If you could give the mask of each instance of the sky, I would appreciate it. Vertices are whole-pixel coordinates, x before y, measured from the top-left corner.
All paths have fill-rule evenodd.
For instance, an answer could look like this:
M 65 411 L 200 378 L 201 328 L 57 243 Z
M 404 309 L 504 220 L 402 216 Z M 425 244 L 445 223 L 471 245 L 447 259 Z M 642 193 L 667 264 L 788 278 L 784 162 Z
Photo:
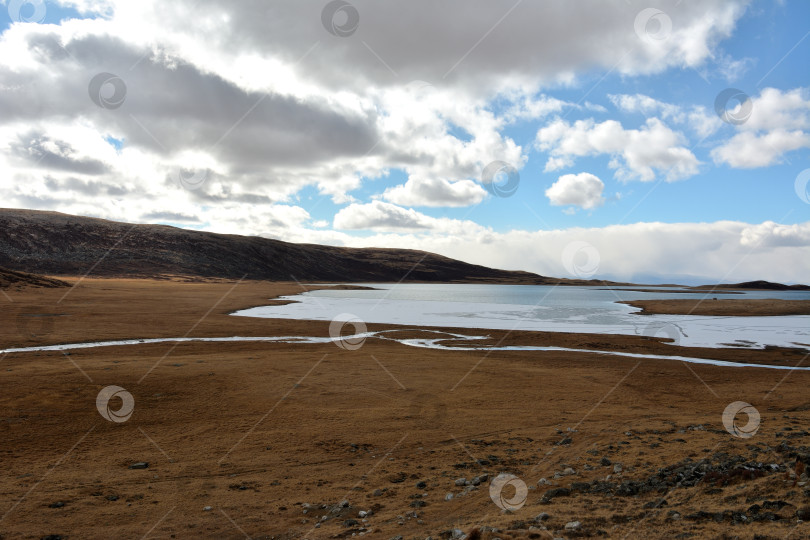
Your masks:
M 361 247 L 395 247 L 426 250 L 473 263 L 552 276 L 693 284 L 761 279 L 791 283 L 810 283 L 810 3 L 802 1 L 581 1 L 356 1 L 88 0 L 40 1 L 5 0 L 0 20 L 0 207 L 48 210 L 136 223 L 158 223 L 214 232 L 263 236 L 287 241 Z

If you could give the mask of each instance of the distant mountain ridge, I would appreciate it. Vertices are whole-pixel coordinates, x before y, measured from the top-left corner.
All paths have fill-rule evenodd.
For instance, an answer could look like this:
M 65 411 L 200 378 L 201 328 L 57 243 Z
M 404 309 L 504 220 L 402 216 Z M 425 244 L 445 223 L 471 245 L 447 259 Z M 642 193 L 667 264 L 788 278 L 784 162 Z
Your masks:
M 810 286 L 800 284 L 792 285 L 788 285 L 761 280 L 757 280 L 742 283 L 732 284 L 705 285 L 694 287 L 696 289 L 708 289 L 712 290 L 717 289 L 740 289 L 763 290 L 778 290 L 783 291 L 796 290 L 803 291 L 810 290 Z
M 289 243 L 260 237 L 219 234 L 158 225 L 138 225 L 44 211 L 0 209 L 0 267 L 27 272 L 59 276 L 82 275 L 91 270 L 94 277 L 146 277 L 189 276 L 203 278 L 360 282 L 397 282 L 401 281 L 536 284 L 555 284 L 562 281 L 568 284 L 593 284 L 608 283 L 555 279 L 527 272 L 498 270 L 463 262 L 423 251 L 381 248 L 351 248 Z
M 603 280 L 583 280 L 548 277 L 529 272 L 500 270 L 467 263 L 425 251 L 388 248 L 352 248 L 292 243 L 259 237 L 212 233 L 159 225 L 133 224 L 46 211 L 11 209 L 0 209 L 0 285 L 64 286 L 63 282 L 41 276 L 77 276 L 87 274 L 98 277 L 237 279 L 281 281 L 380 282 L 425 282 L 557 285 L 626 286 L 635 284 Z M 738 284 L 702 285 L 691 289 L 702 290 L 725 289 L 810 290 L 808 285 L 786 285 L 764 281 L 752 281 Z

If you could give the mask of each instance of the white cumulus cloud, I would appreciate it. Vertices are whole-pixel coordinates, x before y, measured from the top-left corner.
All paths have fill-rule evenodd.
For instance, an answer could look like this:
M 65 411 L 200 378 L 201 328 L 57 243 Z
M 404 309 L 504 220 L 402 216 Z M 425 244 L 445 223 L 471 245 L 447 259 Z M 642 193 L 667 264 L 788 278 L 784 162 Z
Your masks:
M 553 206 L 577 206 L 584 209 L 592 209 L 602 205 L 605 201 L 602 195 L 604 188 L 604 183 L 595 175 L 585 172 L 577 174 L 568 174 L 562 176 L 544 192 Z
M 693 153 L 684 146 L 685 141 L 682 135 L 672 130 L 657 118 L 649 118 L 641 129 L 626 129 L 618 122 L 613 120 L 597 123 L 592 119 L 576 121 L 573 125 L 559 118 L 537 132 L 535 143 L 537 149 L 548 152 L 550 156 L 544 170 L 551 171 L 572 165 L 577 157 L 607 155 L 611 157 L 609 166 L 616 170 L 615 177 L 625 181 L 635 179 L 643 181 L 651 181 L 661 174 L 668 182 L 697 175 L 700 163 Z

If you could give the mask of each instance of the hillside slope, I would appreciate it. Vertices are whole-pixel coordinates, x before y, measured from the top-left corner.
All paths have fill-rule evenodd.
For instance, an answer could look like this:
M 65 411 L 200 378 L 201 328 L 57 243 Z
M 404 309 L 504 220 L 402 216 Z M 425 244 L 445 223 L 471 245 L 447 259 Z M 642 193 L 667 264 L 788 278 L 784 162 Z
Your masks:
M 560 280 L 530 273 L 498 270 L 470 264 L 434 254 L 413 250 L 368 248 L 362 249 L 291 243 L 258 237 L 210 233 L 157 225 L 137 225 L 43 211 L 0 209 L 0 266 L 16 270 L 51 275 L 83 275 L 91 269 L 94 276 L 123 277 L 191 276 L 205 278 L 361 282 L 421 281 L 428 282 L 487 282 L 541 284 L 556 283 Z
M 47 288 L 67 287 L 69 284 L 63 281 L 33 274 L 0 268 L 0 288 L 8 288 L 12 287 L 19 288 L 29 286 Z

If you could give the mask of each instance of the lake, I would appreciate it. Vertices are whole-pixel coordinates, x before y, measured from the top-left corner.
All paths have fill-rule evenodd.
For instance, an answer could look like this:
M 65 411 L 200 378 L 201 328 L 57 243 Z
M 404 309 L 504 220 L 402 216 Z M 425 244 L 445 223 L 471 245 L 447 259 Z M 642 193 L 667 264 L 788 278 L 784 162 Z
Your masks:
M 656 292 L 640 292 L 628 287 L 591 287 L 467 284 L 375 284 L 360 284 L 376 290 L 318 290 L 281 298 L 294 301 L 288 305 L 255 307 L 233 313 L 238 316 L 308 320 L 331 320 L 347 312 L 367 323 L 381 323 L 414 326 L 640 335 L 670 337 L 679 345 L 697 347 L 741 346 L 761 348 L 767 345 L 810 347 L 810 316 L 748 317 L 724 317 L 669 315 L 637 315 L 638 309 L 616 302 L 651 299 L 705 298 L 708 303 L 714 298 L 766 298 L 810 300 L 810 291 L 746 291 L 740 294 L 676 292 L 677 287 L 642 287 Z

